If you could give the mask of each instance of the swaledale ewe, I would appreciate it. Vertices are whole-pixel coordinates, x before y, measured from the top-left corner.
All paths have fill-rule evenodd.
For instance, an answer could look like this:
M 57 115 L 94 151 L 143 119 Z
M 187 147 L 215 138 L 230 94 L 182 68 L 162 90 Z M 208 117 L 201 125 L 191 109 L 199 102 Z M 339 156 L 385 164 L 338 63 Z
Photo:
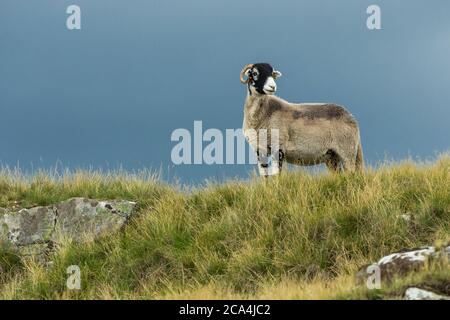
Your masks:
M 296 104 L 290 103 L 274 95 L 277 88 L 275 80 L 282 75 L 279 71 L 275 71 L 271 65 L 266 63 L 247 64 L 240 73 L 240 81 L 247 86 L 248 91 L 244 107 L 243 132 L 250 146 L 256 151 L 260 175 L 264 176 L 280 173 L 284 162 L 306 166 L 324 163 L 332 172 L 363 170 L 363 157 L 358 124 L 354 117 L 343 107 L 335 104 L 323 103 L 306 103 Z M 269 167 L 269 159 L 273 161 Z M 261 132 L 266 132 L 262 138 Z

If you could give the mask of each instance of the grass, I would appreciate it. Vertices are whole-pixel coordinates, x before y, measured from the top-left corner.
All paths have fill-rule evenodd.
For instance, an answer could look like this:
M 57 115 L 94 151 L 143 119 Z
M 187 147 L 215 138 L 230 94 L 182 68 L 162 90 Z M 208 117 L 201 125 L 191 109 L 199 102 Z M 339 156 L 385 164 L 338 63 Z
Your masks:
M 220 185 L 211 185 L 186 192 L 182 188 L 164 185 L 150 175 L 106 174 L 80 172 L 58 176 L 42 172 L 31 178 L 23 177 L 20 173 L 7 171 L 0 173 L 0 207 L 45 205 L 76 196 L 104 199 L 122 198 L 139 202 L 139 214 L 123 231 L 82 245 L 69 242 L 62 244 L 49 269 L 33 261 L 20 259 L 8 248 L 0 245 L 0 299 L 226 299 L 230 298 L 285 299 L 395 299 L 400 297 L 405 286 L 412 283 L 432 287 L 450 285 L 449 263 L 436 263 L 419 272 L 383 285 L 381 290 L 370 290 L 356 284 L 354 276 L 359 267 L 398 250 L 450 241 L 450 155 L 443 155 L 433 163 L 417 163 L 410 161 L 369 169 L 363 174 L 332 175 L 327 173 L 312 175 L 300 171 L 265 180 L 254 177 L 247 181 L 234 181 Z M 81 268 L 82 289 L 78 291 L 66 290 L 67 268 L 72 264 Z M 411 221 L 404 221 L 402 214 L 411 214 Z

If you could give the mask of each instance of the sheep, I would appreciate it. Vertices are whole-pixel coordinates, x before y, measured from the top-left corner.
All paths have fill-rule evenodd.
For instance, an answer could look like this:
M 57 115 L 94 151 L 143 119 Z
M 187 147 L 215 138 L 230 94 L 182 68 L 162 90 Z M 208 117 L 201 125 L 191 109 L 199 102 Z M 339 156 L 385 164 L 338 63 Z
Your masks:
M 290 103 L 274 95 L 277 89 L 275 79 L 279 78 L 282 74 L 267 63 L 247 64 L 240 73 L 240 81 L 247 86 L 247 95 L 244 106 L 243 133 L 248 143 L 256 153 L 259 172 L 261 176 L 266 176 L 280 173 L 285 162 L 303 166 L 315 165 L 324 163 L 331 172 L 353 171 L 362 171 L 364 166 L 362 149 L 358 124 L 353 115 L 343 107 L 332 103 L 306 103 L 296 104 Z M 262 138 L 260 132 L 266 132 L 266 137 Z

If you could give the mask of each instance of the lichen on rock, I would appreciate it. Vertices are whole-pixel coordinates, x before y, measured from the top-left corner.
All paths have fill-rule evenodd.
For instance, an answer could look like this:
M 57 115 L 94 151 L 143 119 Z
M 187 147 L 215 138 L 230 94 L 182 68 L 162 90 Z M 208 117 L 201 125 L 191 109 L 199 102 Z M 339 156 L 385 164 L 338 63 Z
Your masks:
M 57 214 L 57 220 L 55 228 L 55 237 L 63 236 L 68 237 L 77 241 L 82 241 L 84 236 L 97 236 L 105 232 L 111 232 L 120 229 L 133 212 L 136 205 L 134 202 L 118 200 L 110 201 L 100 201 L 83 198 L 73 198 L 60 203 L 55 206 Z
M 404 294 L 404 299 L 407 300 L 450 300 L 450 297 L 442 295 L 426 290 L 419 288 L 413 287 L 407 288 Z
M 1 227 L 0 232 L 0 239 L 11 242 L 12 245 L 18 246 L 22 246 L 40 243 L 44 243 L 51 240 L 51 237 L 54 230 L 55 220 L 56 216 L 53 207 L 34 207 L 36 208 L 24 209 L 17 212 L 4 212 L 0 217 L 0 223 Z
M 361 283 L 365 282 L 368 277 L 371 273 L 366 270 L 374 270 L 375 267 L 380 271 L 380 277 L 382 281 L 390 281 L 395 277 L 405 275 L 410 272 L 419 270 L 424 267 L 429 260 L 439 258 L 439 257 L 450 258 L 450 245 L 439 250 L 435 247 L 431 246 L 416 249 L 406 250 L 388 255 L 382 258 L 375 263 L 364 266 L 360 268 L 357 274 L 357 281 Z
M 119 230 L 135 212 L 136 203 L 124 200 L 101 201 L 84 198 L 72 198 L 51 206 L 45 206 L 22 209 L 16 212 L 12 212 L 7 209 L 0 208 L 0 240 L 13 248 L 23 256 L 41 256 L 46 254 L 63 238 L 79 242 L 83 241 L 87 236 L 95 238 L 103 234 Z

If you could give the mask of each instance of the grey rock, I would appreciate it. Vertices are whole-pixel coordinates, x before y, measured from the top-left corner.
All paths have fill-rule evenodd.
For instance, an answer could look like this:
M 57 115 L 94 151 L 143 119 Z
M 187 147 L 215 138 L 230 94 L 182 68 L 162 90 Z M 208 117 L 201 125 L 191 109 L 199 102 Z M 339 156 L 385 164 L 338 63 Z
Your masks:
M 29 209 L 23 209 L 17 212 L 5 212 L 0 215 L 0 240 L 7 241 L 16 246 L 23 246 L 33 244 L 44 243 L 50 241 L 54 228 L 56 216 L 53 207 L 36 207 Z
M 68 237 L 77 241 L 83 241 L 86 236 L 98 236 L 106 232 L 111 232 L 119 230 L 124 224 L 134 211 L 136 203 L 128 201 L 99 201 L 82 198 L 73 198 L 66 201 L 62 202 L 55 206 L 58 217 L 55 230 L 55 241 L 59 236 Z
M 412 215 L 409 213 L 405 213 L 407 214 L 403 214 L 399 216 L 402 219 L 407 222 L 410 222 L 412 219 Z
M 390 281 L 394 277 L 400 275 L 404 275 L 412 271 L 420 270 L 426 263 L 429 259 L 444 256 L 450 257 L 450 245 L 440 250 L 436 250 L 435 247 L 430 246 L 400 252 L 391 254 L 382 258 L 377 262 L 360 268 L 356 276 L 358 283 L 363 283 L 372 274 L 366 270 L 373 270 L 377 267 L 380 272 L 380 277 L 382 281 Z
M 405 291 L 404 295 L 404 299 L 407 300 L 450 300 L 450 297 L 442 295 L 426 290 L 414 287 L 410 287 Z
M 136 203 L 124 200 L 100 201 L 83 198 L 72 198 L 55 205 L 25 209 L 15 212 L 11 212 L 6 209 L 0 208 L 0 243 L 5 243 L 24 257 L 45 257 L 53 250 L 61 239 L 70 239 L 76 242 L 81 242 L 85 239 L 98 237 L 103 234 L 119 230 L 135 212 Z

